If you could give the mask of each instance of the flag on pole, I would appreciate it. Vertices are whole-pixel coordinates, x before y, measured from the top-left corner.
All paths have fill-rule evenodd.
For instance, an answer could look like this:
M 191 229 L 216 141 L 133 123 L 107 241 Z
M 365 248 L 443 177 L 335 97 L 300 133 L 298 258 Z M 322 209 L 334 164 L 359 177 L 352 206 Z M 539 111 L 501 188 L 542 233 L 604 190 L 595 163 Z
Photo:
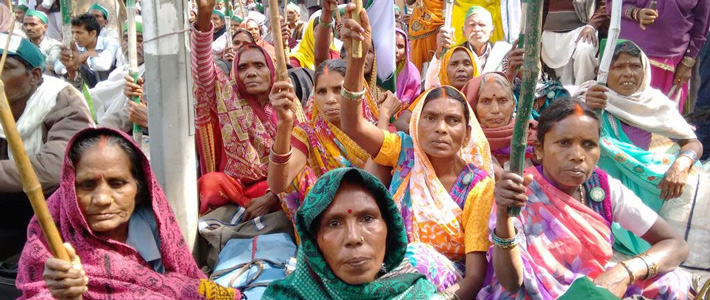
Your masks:
M 396 83 L 395 68 L 396 70 L 395 48 L 396 39 L 395 38 L 395 28 L 394 1 L 388 0 L 367 0 L 365 7 L 370 23 L 372 30 L 372 36 L 376 57 L 377 77 L 379 86 L 391 91 L 395 92 Z

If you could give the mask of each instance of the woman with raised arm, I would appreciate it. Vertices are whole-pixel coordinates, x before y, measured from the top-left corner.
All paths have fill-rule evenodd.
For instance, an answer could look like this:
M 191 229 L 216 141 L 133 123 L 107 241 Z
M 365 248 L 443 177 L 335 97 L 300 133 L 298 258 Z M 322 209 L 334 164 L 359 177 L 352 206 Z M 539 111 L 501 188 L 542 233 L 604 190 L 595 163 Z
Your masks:
M 282 202 L 293 222 L 296 213 L 307 193 L 318 178 L 328 171 L 343 167 L 354 167 L 363 168 L 370 156 L 344 133 L 340 130 L 341 100 L 341 91 L 347 66 L 345 60 L 329 60 L 324 62 L 316 69 L 314 91 L 306 109 L 308 122 L 294 126 L 294 114 L 292 108 L 295 99 L 289 82 L 277 82 L 272 89 L 270 99 L 278 117 L 277 132 L 273 149 L 270 156 L 268 182 L 272 192 L 280 195 Z M 370 113 L 367 104 L 363 102 L 361 110 L 365 113 Z M 384 115 L 383 119 L 388 120 L 392 115 Z M 388 111 L 394 113 L 394 110 L 384 109 L 383 112 Z
M 401 132 L 395 134 L 380 129 L 365 120 L 359 108 L 365 91 L 362 77 L 366 58 L 355 58 L 347 56 L 348 66 L 342 91 L 341 110 L 341 129 L 374 158 L 375 162 L 380 165 L 394 168 L 390 189 L 404 219 L 408 240 L 412 243 L 409 257 L 417 269 L 428 277 L 439 289 L 454 293 L 461 298 L 470 298 L 481 288 L 486 270 L 485 253 L 489 247 L 487 236 L 487 221 L 492 205 L 492 194 L 493 180 L 490 176 L 490 154 L 486 140 L 463 95 L 453 87 L 447 86 L 433 89 L 421 95 L 418 106 L 414 109 L 409 135 Z M 361 41 L 364 54 L 371 46 L 369 20 L 364 10 L 361 14 L 362 27 L 349 18 L 344 25 L 341 34 L 348 52 L 354 40 Z M 349 4 L 347 9 L 351 14 L 355 5 Z M 459 271 L 465 263 L 465 274 Z
M 575 280 L 586 276 L 598 286 L 607 289 L 617 297 L 640 295 L 649 299 L 687 299 L 690 277 L 675 268 L 688 257 L 688 245 L 670 228 L 668 224 L 620 182 L 596 167 L 600 154 L 600 122 L 598 116 L 584 103 L 569 99 L 561 99 L 549 106 L 541 114 L 534 151 L 542 160 L 542 166 L 526 168 L 524 177 L 506 171 L 496 183 L 495 194 L 496 209 L 490 220 L 491 239 L 494 245 L 489 253 L 490 265 L 494 271 L 487 276 L 486 287 L 478 294 L 478 299 L 556 299 L 565 294 Z M 617 222 L 653 245 L 647 253 L 612 264 L 612 222 Z M 509 207 L 521 207 L 520 216 L 509 216 Z M 583 295 L 568 295 L 570 299 L 585 299 Z
M 276 194 L 268 190 L 267 176 L 268 166 L 268 156 L 276 134 L 277 118 L 268 96 L 274 81 L 274 67 L 271 58 L 266 50 L 254 44 L 246 44 L 237 50 L 232 63 L 232 71 L 228 77 L 215 65 L 213 55 L 208 50 L 213 29 L 210 19 L 215 0 L 197 0 L 198 16 L 191 34 L 192 52 L 192 76 L 195 87 L 196 106 L 195 111 L 196 132 L 201 172 L 201 176 L 198 182 L 198 190 L 200 194 L 200 212 L 205 213 L 212 207 L 217 207 L 229 202 L 236 203 L 246 209 L 245 221 L 281 208 Z

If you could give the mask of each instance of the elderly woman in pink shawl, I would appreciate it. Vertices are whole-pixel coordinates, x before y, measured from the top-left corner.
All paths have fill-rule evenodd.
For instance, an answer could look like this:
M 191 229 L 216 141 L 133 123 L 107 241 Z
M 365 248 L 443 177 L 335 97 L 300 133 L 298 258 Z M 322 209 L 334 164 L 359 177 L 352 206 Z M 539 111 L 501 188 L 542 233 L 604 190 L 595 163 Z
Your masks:
M 410 45 L 408 36 L 402 29 L 396 29 L 396 72 L 397 76 L 396 85 L 396 93 L 397 97 L 402 103 L 402 107 L 408 107 L 410 103 L 418 97 L 421 91 L 421 78 L 419 70 L 416 67 L 410 60 Z
M 164 194 L 154 178 L 147 159 L 127 135 L 105 128 L 90 128 L 80 132 L 69 142 L 62 171 L 60 188 L 46 201 L 73 263 L 53 258 L 36 218 L 32 219 L 28 228 L 28 237 L 20 259 L 17 287 L 23 294 L 20 299 L 73 299 L 81 296 L 92 299 L 242 299 L 239 291 L 221 287 L 207 280 L 195 262 L 183 238 L 174 215 Z

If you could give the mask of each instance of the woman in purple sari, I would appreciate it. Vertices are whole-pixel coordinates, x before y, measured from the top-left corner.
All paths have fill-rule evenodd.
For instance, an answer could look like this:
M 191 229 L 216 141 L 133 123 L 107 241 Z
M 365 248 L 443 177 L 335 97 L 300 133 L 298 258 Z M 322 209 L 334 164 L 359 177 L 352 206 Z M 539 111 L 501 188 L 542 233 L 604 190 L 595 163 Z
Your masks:
M 650 60 L 652 73 L 651 86 L 660 90 L 665 94 L 669 94 L 673 86 L 680 87 L 679 108 L 682 112 L 692 68 L 706 40 L 709 23 L 710 1 L 654 0 L 623 0 L 620 38 L 630 40 L 637 43 Z M 607 12 L 611 11 L 611 0 L 607 4 Z M 678 87 L 670 98 L 675 99 Z
M 410 60 L 410 46 L 409 39 L 406 33 L 400 29 L 396 29 L 396 74 L 397 78 L 396 83 L 396 96 L 402 103 L 402 107 L 408 107 L 410 103 L 418 97 L 421 91 L 421 78 L 419 70 L 416 67 Z

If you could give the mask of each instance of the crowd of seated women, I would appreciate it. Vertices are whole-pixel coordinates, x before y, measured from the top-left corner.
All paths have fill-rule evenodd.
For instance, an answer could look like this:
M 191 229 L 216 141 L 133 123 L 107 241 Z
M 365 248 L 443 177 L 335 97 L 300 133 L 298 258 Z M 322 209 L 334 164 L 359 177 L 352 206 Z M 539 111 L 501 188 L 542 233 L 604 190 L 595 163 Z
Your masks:
M 363 10 L 360 24 L 347 17 L 339 27 L 345 53 L 351 53 L 353 40 L 362 42 L 363 57 L 325 60 L 316 65 L 310 99 L 298 99 L 291 81 L 277 81 L 270 53 L 254 43 L 237 48 L 229 75 L 216 66 L 210 48 L 212 33 L 210 1 L 198 1 L 197 19 L 192 32 L 193 77 L 196 84 L 198 144 L 201 160 L 200 197 L 202 212 L 229 201 L 246 208 L 245 220 L 283 209 L 296 229 L 298 245 L 295 271 L 268 286 L 263 299 L 549 299 L 582 297 L 575 288 L 590 280 L 592 292 L 614 298 L 683 299 L 695 296 L 690 276 L 678 267 L 695 251 L 658 213 L 665 200 L 687 196 L 687 186 L 701 183 L 696 163 L 703 150 L 689 125 L 661 92 L 651 88 L 648 59 L 634 42 L 621 40 L 615 47 L 607 86 L 584 83 L 572 98 L 559 99 L 538 110 L 539 118 L 528 123 L 524 176 L 508 172 L 516 114 L 517 101 L 510 81 L 516 72 L 493 72 L 479 75 L 471 52 L 463 47 L 450 49 L 442 55 L 439 82 L 421 93 L 388 93 L 373 80 L 374 53 L 368 16 Z M 87 129 L 77 134 L 68 145 L 60 188 L 47 202 L 72 259 L 70 263 L 53 258 L 35 218 L 29 226 L 17 284 L 25 299 L 109 299 L 242 299 L 242 291 L 210 282 L 192 258 L 163 192 L 157 184 L 146 158 L 126 135 L 109 129 Z M 664 154 L 662 159 L 649 153 L 652 134 L 664 136 L 677 143 L 678 155 Z M 520 51 L 513 49 L 507 68 L 517 68 Z M 323 27 L 313 34 L 333 39 L 333 28 Z M 356 7 L 350 3 L 344 12 L 352 16 Z M 622 259 L 614 259 L 616 251 L 629 255 Z M 320 19 L 332 17 L 329 9 Z

